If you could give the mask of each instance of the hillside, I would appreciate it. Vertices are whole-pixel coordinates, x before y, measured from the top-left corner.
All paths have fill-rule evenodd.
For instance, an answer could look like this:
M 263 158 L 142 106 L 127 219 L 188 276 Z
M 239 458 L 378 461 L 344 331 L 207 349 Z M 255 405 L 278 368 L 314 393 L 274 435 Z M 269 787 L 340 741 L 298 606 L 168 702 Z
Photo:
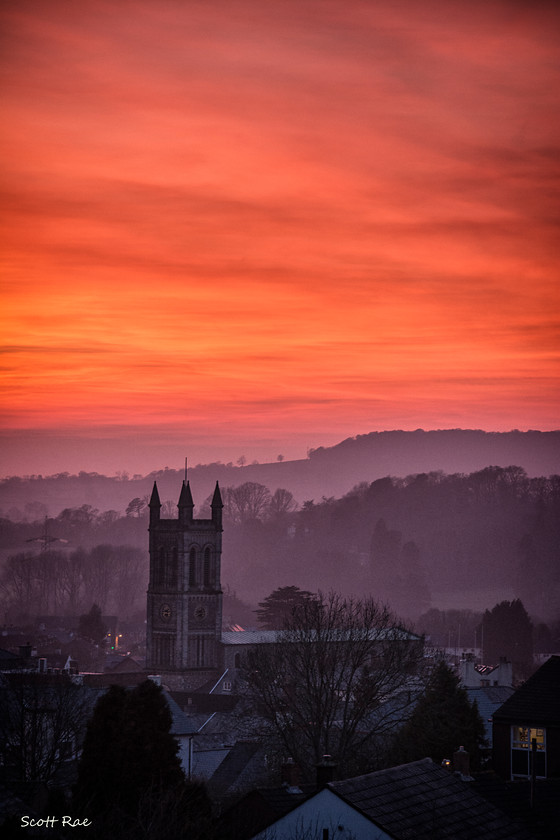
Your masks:
M 560 473 L 560 431 L 546 432 L 537 431 L 497 433 L 474 430 L 450 430 L 428 431 L 417 430 L 413 432 L 396 431 L 374 432 L 345 440 L 332 447 L 310 450 L 308 459 L 249 465 L 242 467 L 217 463 L 195 466 L 188 471 L 196 505 L 201 505 L 213 490 L 216 480 L 223 486 L 236 486 L 248 481 L 264 484 L 273 491 L 279 487 L 289 489 L 300 504 L 307 500 L 342 496 L 356 485 L 390 475 L 399 477 L 426 472 L 441 471 L 447 474 L 470 473 L 490 465 L 503 467 L 514 465 L 522 467 L 530 477 Z M 43 515 L 56 516 L 62 509 L 87 504 L 101 511 L 114 510 L 122 513 L 133 498 L 147 496 L 157 478 L 161 499 L 176 502 L 184 470 L 166 469 L 149 475 L 130 478 L 126 476 L 110 477 L 95 473 L 61 474 L 54 476 L 11 477 L 0 481 L 0 510 L 5 517 L 34 519 Z

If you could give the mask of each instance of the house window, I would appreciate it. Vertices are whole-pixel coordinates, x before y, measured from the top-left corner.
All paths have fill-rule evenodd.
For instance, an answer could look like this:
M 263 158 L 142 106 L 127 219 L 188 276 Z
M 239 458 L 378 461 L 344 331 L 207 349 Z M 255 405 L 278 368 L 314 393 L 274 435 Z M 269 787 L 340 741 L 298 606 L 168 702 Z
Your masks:
M 536 768 L 536 777 L 546 778 L 546 729 L 538 728 L 514 725 L 512 729 L 512 747 L 511 776 L 531 777 L 532 745 L 534 739 L 536 743 L 536 752 L 535 756 Z
M 228 692 L 232 690 L 232 685 L 231 681 L 224 681 L 223 686 L 223 690 Z

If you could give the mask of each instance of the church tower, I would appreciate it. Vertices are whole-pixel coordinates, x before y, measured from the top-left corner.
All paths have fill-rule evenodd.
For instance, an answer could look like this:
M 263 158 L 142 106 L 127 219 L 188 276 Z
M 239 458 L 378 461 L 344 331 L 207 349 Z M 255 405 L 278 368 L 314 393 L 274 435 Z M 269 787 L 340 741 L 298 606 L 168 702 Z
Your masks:
M 217 668 L 221 666 L 222 600 L 220 573 L 222 542 L 222 499 L 217 482 L 211 505 L 211 519 L 193 519 L 194 505 L 189 483 L 184 481 L 178 500 L 178 519 L 162 519 L 160 499 L 155 481 L 149 505 L 150 515 L 149 538 L 150 574 L 147 598 L 147 668 L 155 672 L 188 671 Z

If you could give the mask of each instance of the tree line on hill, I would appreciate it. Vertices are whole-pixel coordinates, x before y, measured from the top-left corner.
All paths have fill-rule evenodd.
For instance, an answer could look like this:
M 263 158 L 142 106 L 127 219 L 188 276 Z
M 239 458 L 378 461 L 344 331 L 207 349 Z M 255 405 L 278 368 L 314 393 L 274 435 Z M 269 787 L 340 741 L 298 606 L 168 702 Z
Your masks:
M 216 462 L 189 467 L 188 474 L 196 503 L 210 493 L 218 480 L 221 487 L 236 487 L 246 482 L 254 482 L 270 488 L 286 487 L 301 505 L 305 499 L 342 496 L 363 481 L 371 482 L 388 475 L 401 476 L 439 471 L 449 474 L 466 474 L 482 470 L 489 464 L 505 467 L 512 464 L 520 465 L 531 477 L 560 473 L 560 432 L 514 431 L 505 433 L 458 429 L 425 431 L 419 429 L 413 432 L 401 431 L 372 432 L 344 440 L 334 446 L 309 449 L 306 458 L 291 461 L 280 458 L 272 463 L 248 463 L 243 455 L 234 463 Z M 131 498 L 149 496 L 153 483 L 157 479 L 161 499 L 170 498 L 176 501 L 184 470 L 166 467 L 145 475 L 120 472 L 112 476 L 82 471 L 77 474 L 62 472 L 51 475 L 11 476 L 0 479 L 0 515 L 15 520 L 29 520 L 57 515 L 65 508 L 90 505 L 94 508 L 112 509 L 122 514 Z
M 358 485 L 341 498 L 327 497 L 297 505 L 291 491 L 281 488 L 274 491 L 254 481 L 222 489 L 224 504 L 224 541 L 222 579 L 245 603 L 256 604 L 266 592 L 287 584 L 309 590 L 332 589 L 347 595 L 367 593 L 388 602 L 397 613 L 414 621 L 436 603 L 440 592 L 463 592 L 509 588 L 537 619 L 550 620 L 560 616 L 560 476 L 531 478 L 519 467 L 489 467 L 468 475 L 422 474 L 399 478 L 389 477 Z M 99 589 L 89 603 L 110 604 L 120 615 L 133 609 L 136 592 L 146 587 L 148 571 L 147 550 L 148 498 L 134 496 L 127 504 L 128 516 L 111 510 L 101 512 L 90 505 L 64 509 L 57 517 L 32 523 L 0 519 L 0 535 L 4 559 L 0 582 L 8 607 L 17 599 L 41 599 L 50 609 L 70 609 L 74 597 L 89 586 L 90 563 L 100 571 L 94 584 Z M 176 516 L 176 502 L 164 501 L 165 516 Z M 207 501 L 196 515 L 209 515 Z M 41 550 L 42 561 L 32 559 Z
M 441 592 L 457 593 L 505 588 L 521 599 L 532 614 L 545 619 L 560 617 L 560 476 L 530 479 L 520 467 L 490 467 L 469 475 L 420 474 L 402 479 L 388 477 L 359 485 L 340 499 L 306 500 L 297 511 L 277 517 L 246 517 L 239 521 L 225 520 L 223 575 L 233 588 L 250 601 L 257 601 L 263 592 L 284 585 L 295 585 L 313 592 L 318 586 L 347 594 L 368 593 L 388 602 L 397 613 L 413 620 L 426 611 Z

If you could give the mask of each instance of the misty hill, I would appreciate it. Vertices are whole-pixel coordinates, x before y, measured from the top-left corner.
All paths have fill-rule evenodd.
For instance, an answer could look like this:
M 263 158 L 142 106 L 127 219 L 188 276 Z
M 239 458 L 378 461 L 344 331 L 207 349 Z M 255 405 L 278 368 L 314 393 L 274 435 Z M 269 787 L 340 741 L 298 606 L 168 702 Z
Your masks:
M 241 466 L 217 462 L 188 469 L 196 505 L 200 506 L 212 492 L 217 479 L 221 486 L 237 486 L 249 481 L 263 484 L 273 491 L 279 487 L 289 489 L 300 504 L 307 500 L 342 496 L 356 485 L 388 476 L 403 476 L 438 471 L 449 474 L 474 472 L 490 465 L 504 467 L 515 465 L 522 467 L 530 477 L 560 473 L 560 431 L 544 432 L 535 431 L 498 433 L 475 430 L 450 430 L 428 431 L 417 430 L 413 432 L 397 431 L 375 432 L 347 439 L 332 447 L 321 447 L 310 451 L 307 459 Z M 46 515 L 55 516 L 63 509 L 87 504 L 101 511 L 114 510 L 123 513 L 132 499 L 146 497 L 157 479 L 161 499 L 176 502 L 184 470 L 167 468 L 147 475 L 130 477 L 123 475 L 114 477 L 82 472 L 77 475 L 63 473 L 53 476 L 10 477 L 0 481 L 0 514 L 13 519 L 36 519 Z
M 560 476 L 529 478 L 521 467 L 490 467 L 468 474 L 423 473 L 402 478 L 386 477 L 360 484 L 340 498 L 328 497 L 315 502 L 307 500 L 296 510 L 289 490 L 272 494 L 261 484 L 250 481 L 236 488 L 224 488 L 224 548 L 221 580 L 244 601 L 254 605 L 279 586 L 296 586 L 311 591 L 334 589 L 342 594 L 371 594 L 388 602 L 401 615 L 415 620 L 429 608 L 484 610 L 505 599 L 520 598 L 533 617 L 547 620 L 560 618 Z M 113 511 L 97 512 L 88 505 L 66 509 L 48 522 L 48 536 L 54 540 L 48 552 L 42 551 L 45 522 L 14 522 L 1 518 L 0 584 L 5 608 L 17 614 L 29 610 L 34 597 L 36 610 L 45 614 L 50 601 L 60 610 L 77 614 L 77 600 L 89 609 L 88 597 L 123 616 L 139 606 L 146 588 L 148 573 L 147 550 L 148 509 L 143 503 L 121 517 Z M 177 513 L 177 507 L 165 511 L 166 517 Z

